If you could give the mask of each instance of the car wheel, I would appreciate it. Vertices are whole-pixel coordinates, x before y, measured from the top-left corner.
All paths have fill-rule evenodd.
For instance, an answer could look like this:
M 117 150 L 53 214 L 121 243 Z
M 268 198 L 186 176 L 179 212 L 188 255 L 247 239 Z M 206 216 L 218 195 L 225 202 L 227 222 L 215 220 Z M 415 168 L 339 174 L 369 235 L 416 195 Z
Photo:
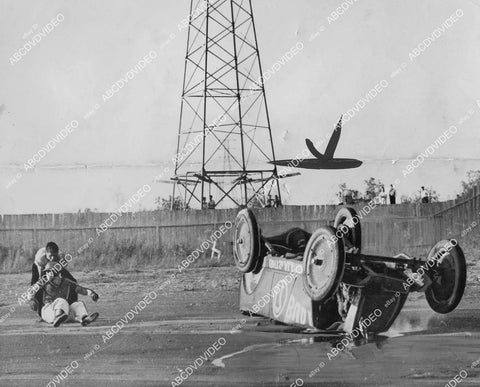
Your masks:
M 449 251 L 444 250 L 446 246 L 450 245 L 451 241 L 444 240 L 437 243 L 431 250 L 427 259 L 427 263 L 431 260 L 435 261 L 433 267 L 429 268 L 429 273 L 432 283 L 426 290 L 426 298 L 428 303 L 433 310 L 438 313 L 445 314 L 454 310 L 458 305 L 463 295 L 466 284 L 466 263 L 463 251 L 458 245 L 453 246 Z
M 237 215 L 235 223 L 234 244 L 234 260 L 237 267 L 242 273 L 247 273 L 254 270 L 260 261 L 261 241 L 260 231 L 253 212 L 249 209 L 242 209 Z
M 336 229 L 330 226 L 324 226 L 315 231 L 310 238 L 305 250 L 303 260 L 303 287 L 308 296 L 314 301 L 321 301 L 326 300 L 332 296 L 336 291 L 343 276 L 345 263 L 345 254 L 343 240 L 335 238 Z

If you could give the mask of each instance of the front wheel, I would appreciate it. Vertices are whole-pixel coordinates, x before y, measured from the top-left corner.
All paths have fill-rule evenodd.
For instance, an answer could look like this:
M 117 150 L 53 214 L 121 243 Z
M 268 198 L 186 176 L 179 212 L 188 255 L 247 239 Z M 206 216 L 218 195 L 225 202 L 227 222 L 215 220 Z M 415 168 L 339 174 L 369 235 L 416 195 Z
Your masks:
M 345 254 L 343 240 L 335 237 L 336 229 L 329 226 L 324 226 L 315 231 L 310 238 L 305 249 L 303 260 L 303 287 L 308 296 L 314 301 L 319 301 L 326 300 L 334 294 L 338 287 L 343 276 L 345 263 Z
M 463 295 L 466 284 L 466 263 L 463 251 L 458 245 L 452 245 L 450 241 L 444 240 L 437 243 L 431 250 L 427 259 L 427 265 L 430 261 L 433 265 L 428 272 L 433 283 L 426 289 L 426 298 L 429 305 L 435 312 L 445 314 L 454 310 L 460 302 Z

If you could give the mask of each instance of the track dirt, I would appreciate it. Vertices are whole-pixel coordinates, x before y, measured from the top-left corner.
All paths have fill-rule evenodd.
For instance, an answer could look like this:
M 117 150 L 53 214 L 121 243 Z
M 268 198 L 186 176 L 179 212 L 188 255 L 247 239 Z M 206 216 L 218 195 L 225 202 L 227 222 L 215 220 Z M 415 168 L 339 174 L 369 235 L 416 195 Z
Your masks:
M 369 338 L 369 343 L 352 342 L 334 358 L 328 356 L 338 339 L 326 334 L 308 333 L 293 327 L 277 325 L 264 318 L 243 316 L 238 311 L 238 290 L 240 276 L 235 268 L 191 268 L 178 275 L 177 279 L 161 290 L 157 290 L 173 271 L 154 270 L 118 273 L 102 271 L 74 273 L 81 284 L 95 289 L 101 297 L 97 304 L 82 296 L 90 312 L 99 311 L 100 318 L 88 328 L 75 323 L 65 323 L 56 329 L 38 320 L 38 316 L 27 306 L 18 306 L 17 298 L 27 289 L 29 274 L 2 275 L 0 285 L 0 386 L 173 386 L 183 375 L 182 386 L 287 386 L 294 385 L 329 386 L 443 386 L 463 370 L 469 375 L 461 382 L 461 386 L 480 386 L 480 363 L 475 369 L 470 366 L 480 358 L 480 276 L 470 276 L 465 296 L 457 310 L 445 316 L 431 312 L 422 294 L 412 294 L 393 328 L 383 336 Z M 106 340 L 106 331 L 119 321 L 153 289 L 158 296 L 112 337 Z M 57 376 L 69 365 L 75 366 L 71 373 L 63 381 Z M 193 373 L 189 376 L 184 371 L 190 366 Z

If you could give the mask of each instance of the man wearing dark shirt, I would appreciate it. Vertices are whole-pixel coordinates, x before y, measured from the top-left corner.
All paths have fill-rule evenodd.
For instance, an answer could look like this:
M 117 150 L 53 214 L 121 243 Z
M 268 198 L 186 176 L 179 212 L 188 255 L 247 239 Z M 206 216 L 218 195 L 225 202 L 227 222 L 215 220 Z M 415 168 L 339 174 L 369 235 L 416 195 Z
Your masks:
M 58 327 L 61 323 L 65 322 L 69 317 L 74 320 L 80 322 L 82 326 L 86 326 L 96 320 L 98 313 L 88 314 L 84 303 L 79 301 L 69 304 L 68 300 L 71 293 L 86 295 L 90 296 L 95 303 L 98 299 L 98 295 L 93 291 L 78 285 L 70 280 L 63 277 L 62 273 L 56 270 L 54 262 L 48 262 L 45 267 L 45 274 L 46 282 L 42 278 L 33 285 L 35 293 L 31 297 L 32 299 L 40 289 L 43 289 L 43 306 L 41 310 L 41 316 L 44 321 L 53 324 L 54 327 Z
M 67 264 L 65 258 L 60 255 L 58 246 L 55 242 L 49 241 L 46 246 L 39 249 L 35 256 L 34 262 L 32 265 L 32 276 L 30 285 L 33 286 L 41 278 L 46 266 L 48 262 L 59 263 L 61 266 L 61 273 L 63 277 L 73 282 L 77 282 L 75 278 L 70 273 L 66 268 Z M 41 318 L 41 310 L 43 306 L 43 287 L 35 295 L 35 296 L 30 303 L 32 310 L 38 312 L 38 314 Z M 77 293 L 71 292 L 67 301 L 71 304 L 78 301 L 78 297 Z
M 209 196 L 208 209 L 215 209 L 216 205 L 215 201 L 214 200 L 212 195 Z
M 389 193 L 390 204 L 396 204 L 396 191 L 392 184 L 391 184 L 390 188 Z

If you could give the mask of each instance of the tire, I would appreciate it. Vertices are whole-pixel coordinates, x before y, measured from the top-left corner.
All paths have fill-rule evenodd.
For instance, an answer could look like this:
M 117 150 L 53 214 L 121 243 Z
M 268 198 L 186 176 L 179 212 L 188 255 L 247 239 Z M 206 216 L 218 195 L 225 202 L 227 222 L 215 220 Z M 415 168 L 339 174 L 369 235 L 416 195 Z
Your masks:
M 336 229 L 330 226 L 324 226 L 315 231 L 310 238 L 305 250 L 303 260 L 303 273 L 302 277 L 304 290 L 313 301 L 323 301 L 329 299 L 336 291 L 343 277 L 345 264 L 345 254 L 343 240 L 335 238 Z
M 261 241 L 260 231 L 253 212 L 249 209 L 243 209 L 238 213 L 235 221 L 234 246 L 234 260 L 237 267 L 242 273 L 247 273 L 252 271 L 256 268 L 260 261 Z
M 428 272 L 433 282 L 426 290 L 426 298 L 429 305 L 435 312 L 445 314 L 454 310 L 460 302 L 463 296 L 466 284 L 466 263 L 464 253 L 460 247 L 456 245 L 447 252 L 440 254 L 435 259 L 435 255 L 444 247 L 451 243 L 450 241 L 444 240 L 437 243 L 430 251 L 426 262 L 432 259 L 436 261 L 434 266 L 430 268 Z

